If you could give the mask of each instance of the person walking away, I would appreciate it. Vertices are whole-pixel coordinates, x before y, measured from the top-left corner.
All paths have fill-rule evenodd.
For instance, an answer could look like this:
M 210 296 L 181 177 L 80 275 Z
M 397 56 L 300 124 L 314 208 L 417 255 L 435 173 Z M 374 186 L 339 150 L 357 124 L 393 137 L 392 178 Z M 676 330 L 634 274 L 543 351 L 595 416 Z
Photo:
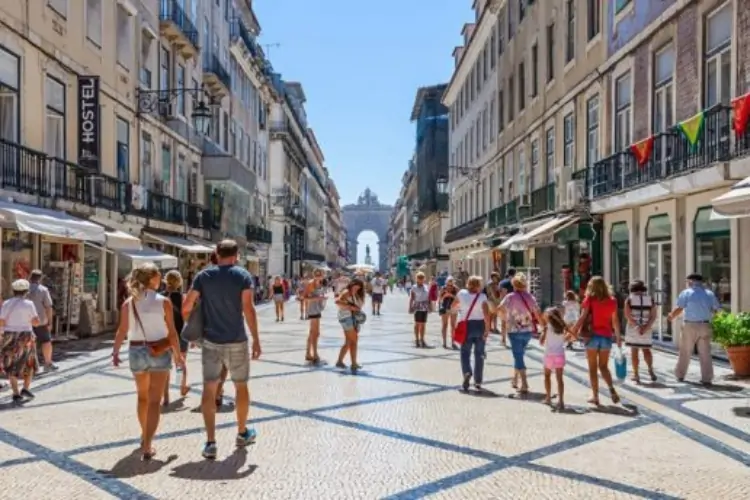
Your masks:
M 358 336 L 361 325 L 362 314 L 361 310 L 365 303 L 364 281 L 357 279 L 353 279 L 347 286 L 336 298 L 336 304 L 338 307 L 338 320 L 344 331 L 345 342 L 340 351 L 336 367 L 346 369 L 347 367 L 344 362 L 344 358 L 349 352 L 351 363 L 350 371 L 354 374 L 363 367 L 357 363 L 358 345 Z
M 126 337 L 129 343 L 128 352 L 129 366 L 135 380 L 137 395 L 137 415 L 141 430 L 141 455 L 143 460 L 150 460 L 156 452 L 152 445 L 160 421 L 160 405 L 169 377 L 172 361 L 179 366 L 184 364 L 180 351 L 180 344 L 174 322 L 173 306 L 169 299 L 157 293 L 162 281 L 159 270 L 154 264 L 148 263 L 135 268 L 127 279 L 130 296 L 121 307 L 119 324 L 113 346 L 112 361 L 115 367 L 120 366 L 119 352 Z
M 500 329 L 498 329 L 498 320 L 497 309 L 502 299 L 500 284 L 500 274 L 496 272 L 492 272 L 490 278 L 490 279 L 485 288 L 485 292 L 488 301 L 488 305 L 492 319 L 491 330 L 500 333 Z
M 529 293 L 526 277 L 523 273 L 514 273 L 511 283 L 514 290 L 503 298 L 498 309 L 498 313 L 506 325 L 514 361 L 514 372 L 512 387 L 522 394 L 528 394 L 528 385 L 526 367 L 524 358 L 527 345 L 530 341 L 537 324 L 542 323 L 541 313 L 535 297 Z
M 221 408 L 223 404 L 224 385 L 228 376 L 228 370 L 225 364 L 222 364 L 221 370 L 220 379 L 217 389 L 216 394 L 215 404 L 217 409 Z M 218 266 L 218 256 L 215 250 L 210 256 L 210 266 Z
M 31 272 L 29 277 L 30 281 L 30 286 L 28 295 L 28 299 L 34 303 L 40 323 L 33 330 L 37 340 L 41 347 L 45 372 L 58 370 L 57 366 L 53 362 L 53 347 L 51 334 L 53 315 L 53 302 L 48 288 L 41 283 L 43 275 L 42 270 L 36 269 Z
M 178 332 L 179 350 L 184 360 L 186 360 L 189 347 L 189 343 L 181 339 L 179 335 L 184 325 L 184 321 L 182 317 L 182 309 L 183 295 L 182 291 L 183 283 L 182 276 L 178 270 L 171 270 L 166 273 L 165 278 L 166 289 L 163 295 L 168 298 L 172 306 L 171 310 L 176 331 Z M 186 362 L 182 367 L 178 365 L 176 370 L 181 373 L 180 394 L 183 398 L 188 394 L 189 390 L 187 370 Z M 167 406 L 170 400 L 169 395 L 169 390 L 171 383 L 169 376 L 164 390 L 163 405 Z
M 238 243 L 233 240 L 223 240 L 217 244 L 217 265 L 203 270 L 196 276 L 191 289 L 188 293 L 183 304 L 183 316 L 186 320 L 199 298 L 204 321 L 204 337 L 202 341 L 202 356 L 203 386 L 202 411 L 207 435 L 202 454 L 206 459 L 215 459 L 217 455 L 216 431 L 216 398 L 223 365 L 227 368 L 235 387 L 236 412 L 238 429 L 235 445 L 243 447 L 255 442 L 257 433 L 247 426 L 250 403 L 248 385 L 250 374 L 250 361 L 247 330 L 252 335 L 252 359 L 259 359 L 261 352 L 257 317 L 253 299 L 253 283 L 251 275 L 244 269 L 236 264 L 238 257 Z
M 617 303 L 611 292 L 611 288 L 601 276 L 594 276 L 589 281 L 581 308 L 581 317 L 576 325 L 574 333 L 580 337 L 580 333 L 586 321 L 590 321 L 591 336 L 586 342 L 586 349 L 590 383 L 592 391 L 592 398 L 587 402 L 599 406 L 599 384 L 597 369 L 608 386 L 613 403 L 617 404 L 621 400 L 614 387 L 609 365 L 610 352 L 613 344 L 613 336 L 619 348 L 621 345 L 620 324 L 618 316 Z
M 409 295 L 411 294 L 412 287 L 413 285 L 410 277 L 407 277 L 404 283 L 404 288 L 408 296 Z
M 682 314 L 684 319 L 675 374 L 679 381 L 684 381 L 689 367 L 691 357 L 697 346 L 700 365 L 702 385 L 711 386 L 713 378 L 713 362 L 711 352 L 712 327 L 711 322 L 714 314 L 719 311 L 721 307 L 715 294 L 704 286 L 703 277 L 696 272 L 687 276 L 687 287 L 679 294 L 676 306 L 668 317 L 668 321 L 673 321 Z
M 307 304 L 305 298 L 305 292 L 307 285 L 307 280 L 300 278 L 296 278 L 296 288 L 295 292 L 298 303 L 299 301 L 300 315 L 300 320 L 303 320 L 307 319 L 307 312 L 306 308 Z
M 13 297 L 4 301 L 0 309 L 0 366 L 8 377 L 12 392 L 12 402 L 16 405 L 21 404 L 26 399 L 34 399 L 34 394 L 30 391 L 33 376 L 39 366 L 36 351 L 36 342 L 33 329 L 39 326 L 40 322 L 36 308 L 33 302 L 26 298 L 30 288 L 29 280 L 20 279 L 13 282 L 11 286 Z M 23 379 L 23 388 L 19 391 L 18 379 Z
M 569 331 L 573 331 L 574 328 L 580 317 L 580 306 L 577 295 L 571 289 L 565 292 L 565 300 L 563 300 L 562 304 L 564 312 L 563 318 Z M 573 349 L 573 341 L 569 341 L 566 347 L 569 349 Z
M 270 295 L 269 298 L 273 300 L 276 316 L 276 322 L 284 321 L 284 303 L 285 297 L 284 286 L 280 276 L 275 276 L 269 290 Z
M 482 279 L 478 276 L 472 276 L 467 281 L 467 287 L 459 291 L 452 306 L 455 310 L 460 310 L 461 316 L 460 321 L 466 321 L 467 329 L 466 341 L 460 347 L 460 357 L 463 380 L 462 387 L 464 391 L 468 391 L 473 376 L 475 388 L 480 391 L 483 380 L 483 375 L 485 356 L 485 348 L 491 325 L 491 317 L 487 298 L 482 286 Z M 472 347 L 474 352 L 474 366 L 472 371 L 471 358 Z
M 513 292 L 513 287 L 511 281 L 512 277 L 516 275 L 516 270 L 510 267 L 507 271 L 505 276 L 498 285 L 498 298 L 500 302 L 509 294 Z M 507 342 L 508 330 L 508 326 L 506 321 L 499 317 L 499 328 L 501 336 L 502 345 L 507 348 L 508 344 Z M 499 305 L 497 309 L 499 315 Z
M 320 363 L 320 358 L 318 354 L 318 346 L 320 334 L 320 322 L 327 298 L 326 297 L 326 290 L 322 283 L 323 277 L 323 272 L 319 269 L 314 271 L 312 279 L 308 281 L 303 292 L 303 298 L 306 304 L 307 318 L 309 321 L 309 332 L 308 336 L 305 360 L 316 365 Z
M 428 347 L 425 341 L 425 332 L 428 314 L 430 312 L 431 304 L 429 297 L 429 292 L 428 288 L 425 284 L 425 274 L 419 271 L 416 276 L 416 285 L 410 289 L 409 296 L 409 311 L 414 315 L 414 323 L 415 345 L 418 348 L 424 348 Z
M 372 314 L 375 315 L 380 316 L 380 312 L 387 283 L 379 271 L 371 281 L 372 293 Z
M 639 368 L 639 353 L 641 350 L 648 369 L 649 376 L 653 383 L 657 380 L 653 367 L 653 358 L 651 349 L 653 342 L 652 332 L 653 324 L 657 316 L 656 305 L 648 291 L 644 281 L 636 280 L 629 285 L 629 293 L 624 303 L 624 315 L 626 320 L 625 345 L 630 347 L 633 374 L 632 381 L 640 385 Z
M 457 322 L 457 315 L 458 311 L 452 307 L 459 290 L 452 277 L 448 277 L 445 286 L 441 291 L 439 301 L 439 314 L 441 318 L 441 330 L 443 342 L 443 348 L 448 350 L 447 339 L 448 328 L 450 328 L 451 336 L 451 348 L 455 350 L 457 347 L 453 337 Z
M 554 371 L 557 384 L 558 410 L 564 410 L 564 369 L 566 362 L 566 346 L 573 336 L 568 327 L 560 310 L 555 307 L 551 307 L 546 310 L 543 318 L 544 322 L 540 339 L 540 343 L 544 348 L 544 375 L 545 395 L 544 404 L 552 405 L 551 385 L 551 378 Z

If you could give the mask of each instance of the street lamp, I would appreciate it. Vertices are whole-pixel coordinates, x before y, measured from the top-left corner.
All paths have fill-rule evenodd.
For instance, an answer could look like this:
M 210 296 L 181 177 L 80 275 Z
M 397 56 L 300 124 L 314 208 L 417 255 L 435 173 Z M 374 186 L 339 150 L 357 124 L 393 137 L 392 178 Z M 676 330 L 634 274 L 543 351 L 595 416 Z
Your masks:
M 298 203 L 296 203 L 292 206 L 291 210 L 294 217 L 298 217 L 300 212 L 300 208 Z
M 419 223 L 420 221 L 420 216 L 419 212 L 415 210 L 412 215 L 412 221 L 415 225 Z
M 191 117 L 193 121 L 194 129 L 198 131 L 199 134 L 207 136 L 210 130 L 210 125 L 212 117 L 211 111 L 204 101 L 200 100 L 194 107 Z
M 448 180 L 447 176 L 443 175 L 439 175 L 441 176 L 438 176 L 436 181 L 437 189 L 437 193 L 441 195 L 447 194 L 448 190 Z

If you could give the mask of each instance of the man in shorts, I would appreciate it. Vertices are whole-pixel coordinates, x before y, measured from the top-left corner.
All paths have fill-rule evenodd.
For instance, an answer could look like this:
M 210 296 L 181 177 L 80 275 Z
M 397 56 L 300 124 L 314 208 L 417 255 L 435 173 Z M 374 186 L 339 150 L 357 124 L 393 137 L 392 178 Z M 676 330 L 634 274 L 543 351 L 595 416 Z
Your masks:
M 30 286 L 28 298 L 34 303 L 39 320 L 39 325 L 33 328 L 37 341 L 40 344 L 43 357 L 44 367 L 44 372 L 57 370 L 57 366 L 53 364 L 53 349 L 51 335 L 53 312 L 53 303 L 48 288 L 40 283 L 43 275 L 42 270 L 34 269 L 29 276 Z
M 371 282 L 372 296 L 372 314 L 379 316 L 384 294 L 385 294 L 385 288 L 387 283 L 385 279 L 381 276 L 381 273 L 377 272 Z
M 235 265 L 238 258 L 238 244 L 233 240 L 222 240 L 216 247 L 217 265 L 206 268 L 197 275 L 183 303 L 183 316 L 187 319 L 195 304 L 199 299 L 204 321 L 204 336 L 202 342 L 202 359 L 203 381 L 202 410 L 207 437 L 202 456 L 208 459 L 215 459 L 217 455 L 217 446 L 215 438 L 216 398 L 222 375 L 222 367 L 226 367 L 235 386 L 238 432 L 235 445 L 242 447 L 252 444 L 256 438 L 255 430 L 246 426 L 250 406 L 248 384 L 250 374 L 248 336 L 248 330 L 252 337 L 252 358 L 257 359 L 261 354 L 256 313 L 253 297 L 254 282 L 251 275 L 243 267 Z

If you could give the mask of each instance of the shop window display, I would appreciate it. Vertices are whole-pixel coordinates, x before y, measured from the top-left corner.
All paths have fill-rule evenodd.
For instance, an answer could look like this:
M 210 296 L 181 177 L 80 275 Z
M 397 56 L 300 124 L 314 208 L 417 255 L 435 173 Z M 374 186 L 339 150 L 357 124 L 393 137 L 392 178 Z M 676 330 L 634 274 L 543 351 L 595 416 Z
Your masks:
M 695 242 L 695 270 L 703 275 L 706 286 L 713 290 L 722 306 L 727 309 L 731 309 L 731 263 L 730 222 L 725 219 L 711 219 L 712 207 L 703 207 L 697 211 L 693 223 Z
M 12 295 L 11 288 L 11 283 L 17 279 L 27 279 L 32 269 L 33 247 L 32 235 L 29 233 L 21 233 L 14 230 L 4 229 L 2 232 L 2 250 L 1 254 L 2 262 L 2 297 L 7 298 Z

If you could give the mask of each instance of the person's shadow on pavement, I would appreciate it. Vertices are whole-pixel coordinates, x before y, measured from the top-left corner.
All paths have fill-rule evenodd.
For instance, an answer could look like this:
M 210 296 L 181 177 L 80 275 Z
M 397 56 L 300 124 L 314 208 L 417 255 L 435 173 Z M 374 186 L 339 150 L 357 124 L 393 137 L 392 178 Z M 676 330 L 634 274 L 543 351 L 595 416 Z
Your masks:
M 172 469 L 170 476 L 185 479 L 208 481 L 223 481 L 238 480 L 246 478 L 255 472 L 257 465 L 249 465 L 243 470 L 241 470 L 246 463 L 248 453 L 246 448 L 236 448 L 233 454 L 222 460 L 209 460 L 203 459 L 199 461 L 182 464 Z
M 161 460 L 156 456 L 149 460 L 142 460 L 140 450 L 136 450 L 122 458 L 109 470 L 97 470 L 97 473 L 107 476 L 121 479 L 130 478 L 142 475 L 151 474 L 157 472 L 165 466 L 173 462 L 177 459 L 177 455 L 169 455 L 165 460 Z

